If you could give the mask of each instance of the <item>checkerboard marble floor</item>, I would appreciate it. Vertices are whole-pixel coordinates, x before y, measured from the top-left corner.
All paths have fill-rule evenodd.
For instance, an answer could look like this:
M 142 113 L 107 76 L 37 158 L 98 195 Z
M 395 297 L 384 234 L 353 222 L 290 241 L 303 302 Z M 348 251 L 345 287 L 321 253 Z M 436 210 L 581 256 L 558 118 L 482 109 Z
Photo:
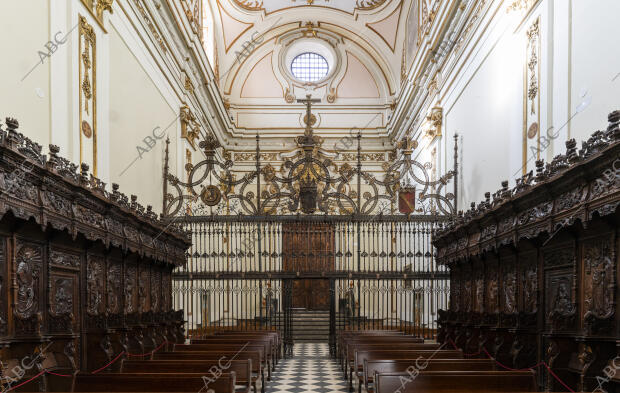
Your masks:
M 272 377 L 272 381 L 268 383 L 266 393 L 331 393 L 348 392 L 347 382 L 343 380 L 342 373 L 337 362 L 330 358 L 328 343 L 295 343 L 292 358 L 282 359 Z

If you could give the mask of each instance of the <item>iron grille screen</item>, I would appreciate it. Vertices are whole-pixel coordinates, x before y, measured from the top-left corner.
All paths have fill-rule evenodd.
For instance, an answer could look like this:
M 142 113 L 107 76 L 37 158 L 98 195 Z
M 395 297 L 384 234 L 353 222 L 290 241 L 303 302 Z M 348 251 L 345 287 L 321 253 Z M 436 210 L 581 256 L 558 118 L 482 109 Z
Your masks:
M 327 60 L 322 56 L 316 53 L 311 52 L 307 52 L 296 56 L 291 63 L 291 73 L 299 80 L 307 82 L 315 82 L 321 80 L 328 74 L 329 68 Z

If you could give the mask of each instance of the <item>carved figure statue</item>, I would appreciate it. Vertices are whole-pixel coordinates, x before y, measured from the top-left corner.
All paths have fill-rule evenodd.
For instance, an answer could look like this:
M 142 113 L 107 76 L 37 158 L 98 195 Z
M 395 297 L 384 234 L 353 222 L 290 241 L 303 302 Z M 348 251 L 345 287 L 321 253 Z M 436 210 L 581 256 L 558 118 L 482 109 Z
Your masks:
M 32 271 L 30 266 L 25 259 L 19 261 L 16 274 L 17 274 L 18 289 L 17 300 L 17 312 L 23 317 L 29 317 L 32 313 L 32 309 L 34 305 L 35 293 L 33 286 L 34 282 Z
M 516 311 L 516 277 L 514 272 L 508 272 L 505 277 L 505 310 L 506 314 L 514 314 Z
M 604 256 L 601 260 L 599 264 L 593 267 L 592 276 L 592 293 L 590 310 L 596 317 L 603 318 L 608 316 L 613 312 L 612 301 L 612 295 L 613 291 L 610 285 L 611 281 L 613 278 L 613 264 L 611 260 L 608 256 Z
M 524 305 L 525 311 L 531 313 L 535 313 L 537 310 L 537 273 L 535 268 L 530 268 L 524 273 L 525 278 L 524 293 Z

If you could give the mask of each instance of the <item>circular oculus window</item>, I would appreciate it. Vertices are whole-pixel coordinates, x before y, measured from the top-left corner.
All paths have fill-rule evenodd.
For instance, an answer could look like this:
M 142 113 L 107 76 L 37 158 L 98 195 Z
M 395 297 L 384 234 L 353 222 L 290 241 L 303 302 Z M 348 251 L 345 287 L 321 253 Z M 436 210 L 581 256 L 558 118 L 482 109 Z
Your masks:
M 304 52 L 294 57 L 290 65 L 291 74 L 297 79 L 306 82 L 316 82 L 321 80 L 327 76 L 329 72 L 329 62 L 321 55 L 314 52 Z

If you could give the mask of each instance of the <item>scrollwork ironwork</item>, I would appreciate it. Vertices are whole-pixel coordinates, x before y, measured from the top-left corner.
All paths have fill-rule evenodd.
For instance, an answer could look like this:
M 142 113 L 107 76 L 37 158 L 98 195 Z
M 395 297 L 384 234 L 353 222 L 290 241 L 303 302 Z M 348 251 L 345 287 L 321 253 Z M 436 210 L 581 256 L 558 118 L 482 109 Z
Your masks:
M 216 158 L 215 151 L 220 145 L 212 135 L 198 144 L 204 150 L 206 158 L 192 167 L 185 182 L 170 174 L 166 174 L 166 190 L 164 215 L 170 217 L 185 214 L 191 211 L 192 215 L 207 213 L 219 215 L 225 205 L 230 211 L 230 203 L 238 202 L 236 213 L 250 215 L 296 214 L 300 212 L 307 214 L 318 212 L 325 214 L 331 213 L 368 215 L 378 213 L 383 207 L 382 202 L 392 203 L 396 207 L 399 192 L 402 187 L 416 188 L 419 205 L 415 213 L 449 215 L 454 213 L 454 194 L 446 191 L 445 187 L 456 174 L 452 170 L 435 180 L 428 170 L 433 166 L 429 163 L 424 164 L 412 159 L 412 141 L 406 141 L 396 144 L 402 152 L 401 158 L 393 162 L 385 162 L 382 176 L 363 170 L 361 156 L 361 134 L 357 135 L 358 146 L 357 164 L 344 163 L 337 165 L 334 161 L 334 156 L 321 148 L 322 138 L 314 135 L 311 127 L 307 126 L 303 135 L 296 138 L 299 150 L 293 157 L 285 160 L 278 172 L 271 164 L 261 165 L 259 136 L 256 137 L 256 168 L 237 178 L 233 172 L 234 162 L 229 159 L 222 161 Z

